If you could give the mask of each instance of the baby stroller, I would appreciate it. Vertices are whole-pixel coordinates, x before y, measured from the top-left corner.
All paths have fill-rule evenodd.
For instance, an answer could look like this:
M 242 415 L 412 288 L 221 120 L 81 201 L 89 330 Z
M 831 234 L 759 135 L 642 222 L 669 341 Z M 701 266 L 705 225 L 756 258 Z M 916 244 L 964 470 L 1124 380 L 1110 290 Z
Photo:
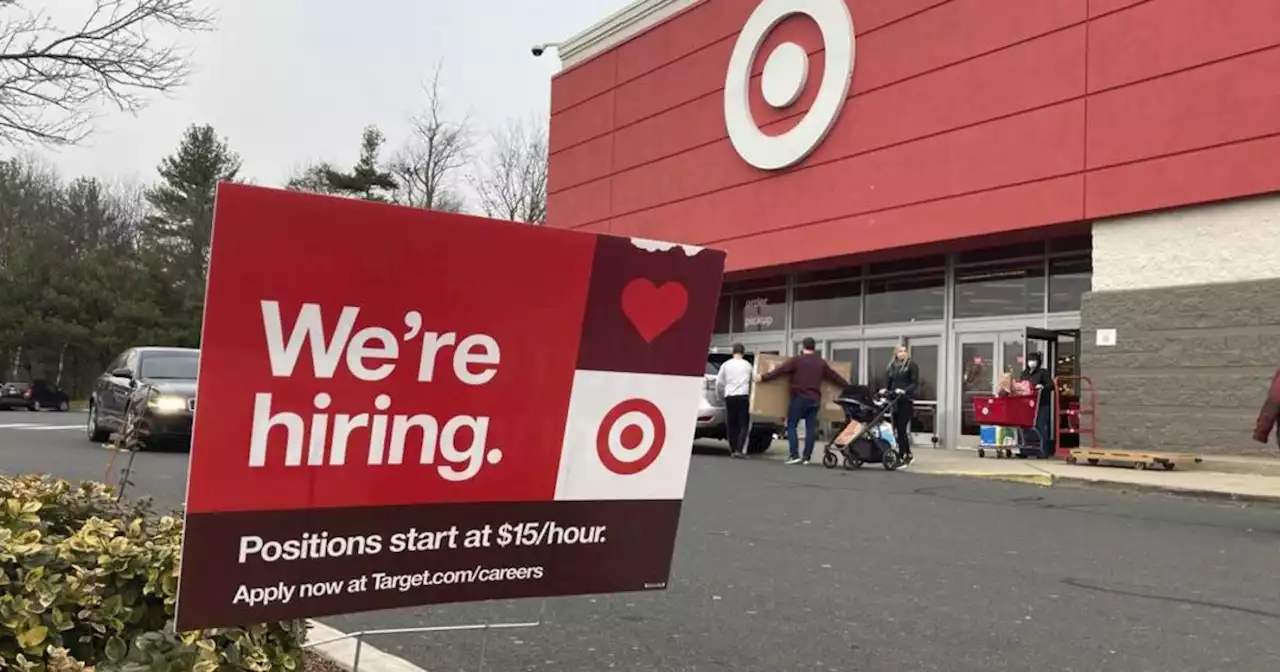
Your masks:
M 892 392 L 881 395 L 873 394 L 868 386 L 855 385 L 847 387 L 835 401 L 845 412 L 847 422 L 844 428 L 824 446 L 823 465 L 828 468 L 834 468 L 842 462 L 845 469 L 856 469 L 867 463 L 880 463 L 885 470 L 892 471 L 902 466 L 903 461 L 897 449 L 892 422 L 892 411 L 898 396 Z

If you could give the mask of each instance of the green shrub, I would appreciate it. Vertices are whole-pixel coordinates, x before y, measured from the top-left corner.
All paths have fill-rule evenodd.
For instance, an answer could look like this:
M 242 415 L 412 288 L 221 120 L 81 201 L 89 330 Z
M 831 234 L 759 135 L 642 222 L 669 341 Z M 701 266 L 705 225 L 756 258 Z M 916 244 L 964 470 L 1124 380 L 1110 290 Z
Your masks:
M 42 476 L 0 477 L 0 668 L 37 672 L 110 672 L 264 670 L 302 669 L 301 643 L 305 640 L 305 623 L 297 621 L 200 632 L 175 633 L 172 621 L 176 596 L 182 522 L 179 516 L 153 514 L 147 501 L 118 503 L 110 487 L 95 483 L 75 484 Z

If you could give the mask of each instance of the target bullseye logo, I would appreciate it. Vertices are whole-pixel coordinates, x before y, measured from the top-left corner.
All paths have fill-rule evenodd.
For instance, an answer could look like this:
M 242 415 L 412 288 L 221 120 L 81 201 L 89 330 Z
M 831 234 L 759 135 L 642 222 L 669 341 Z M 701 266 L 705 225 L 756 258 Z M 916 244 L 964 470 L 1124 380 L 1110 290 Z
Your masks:
M 600 461 L 609 470 L 620 475 L 630 475 L 638 473 L 650 466 L 659 456 L 666 439 L 666 422 L 660 409 L 650 401 L 636 398 L 624 401 L 614 406 L 602 419 L 597 434 L 597 450 Z
M 724 114 L 729 137 L 734 148 L 746 162 L 763 170 L 778 170 L 802 161 L 819 146 L 836 122 L 846 99 L 853 69 L 855 40 L 853 23 L 845 0 L 763 0 L 748 19 L 739 36 L 730 59 L 724 90 Z M 751 114 L 749 92 L 753 64 L 769 35 L 776 26 L 793 15 L 809 16 L 820 28 L 825 50 L 825 68 L 816 98 L 807 114 L 795 127 L 779 135 L 769 135 L 763 132 Z M 762 93 L 766 103 L 777 110 L 792 106 L 803 92 L 808 79 L 808 52 L 800 45 L 788 41 L 775 48 L 766 59 L 761 79 Z

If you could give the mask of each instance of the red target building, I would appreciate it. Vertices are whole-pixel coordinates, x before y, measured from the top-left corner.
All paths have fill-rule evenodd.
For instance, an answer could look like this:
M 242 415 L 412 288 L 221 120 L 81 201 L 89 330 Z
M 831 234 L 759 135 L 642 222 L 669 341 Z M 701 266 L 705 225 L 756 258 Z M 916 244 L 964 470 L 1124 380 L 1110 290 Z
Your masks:
M 1051 350 L 1064 394 L 1095 398 L 1098 445 L 1236 454 L 1265 449 L 1249 441 L 1253 418 L 1280 354 L 1280 112 L 1280 1 L 1256 0 L 640 0 L 562 44 L 563 71 L 552 80 L 549 219 L 552 226 L 697 244 L 727 250 L 729 267 L 713 345 L 743 342 L 756 351 L 791 352 L 806 335 L 818 339 L 825 356 L 851 362 L 858 378 L 871 384 L 882 375 L 895 342 L 908 341 L 925 380 L 916 428 L 920 440 L 958 446 L 976 442 L 979 430 L 968 399 L 989 392 L 1002 372 L 1019 370 L 1028 350 Z

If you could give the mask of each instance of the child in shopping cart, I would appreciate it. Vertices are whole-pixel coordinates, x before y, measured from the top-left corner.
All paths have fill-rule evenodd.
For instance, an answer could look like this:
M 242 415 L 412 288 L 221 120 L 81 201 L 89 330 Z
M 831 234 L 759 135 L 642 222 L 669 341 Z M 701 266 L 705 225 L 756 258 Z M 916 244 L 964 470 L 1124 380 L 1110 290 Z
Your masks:
M 1003 373 L 1000 378 L 997 385 L 996 394 L 999 397 L 1022 396 L 1031 396 L 1030 385 L 1022 381 L 1014 381 L 1012 373 Z M 996 446 L 1016 445 L 1019 441 L 1016 429 L 1011 427 L 996 426 Z

